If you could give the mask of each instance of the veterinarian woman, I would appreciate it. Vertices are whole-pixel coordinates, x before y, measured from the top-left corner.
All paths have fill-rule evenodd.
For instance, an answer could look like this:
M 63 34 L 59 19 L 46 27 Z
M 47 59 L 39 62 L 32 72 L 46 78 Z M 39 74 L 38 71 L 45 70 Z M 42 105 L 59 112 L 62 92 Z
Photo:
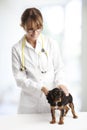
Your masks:
M 21 88 L 20 103 L 19 101 L 18 113 L 24 114 L 33 113 L 43 113 L 51 111 L 48 103 L 46 99 L 46 94 L 47 96 L 48 91 L 55 87 L 59 87 L 60 88 L 64 91 L 66 95 L 68 95 L 68 91 L 65 85 L 63 77 L 64 73 L 63 63 L 62 62 L 58 45 L 55 40 L 50 39 L 52 38 L 47 37 L 42 34 L 43 26 L 43 18 L 41 12 L 36 8 L 27 8 L 23 13 L 21 17 L 21 25 L 25 31 L 25 35 L 12 47 L 12 68 L 14 76 L 18 86 Z

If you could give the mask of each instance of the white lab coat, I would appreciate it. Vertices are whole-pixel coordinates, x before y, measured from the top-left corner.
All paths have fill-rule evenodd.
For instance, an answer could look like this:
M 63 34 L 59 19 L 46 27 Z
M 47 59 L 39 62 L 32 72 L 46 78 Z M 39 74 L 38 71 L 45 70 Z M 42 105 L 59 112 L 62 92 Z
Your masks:
M 42 55 L 40 54 L 42 47 L 42 41 L 40 37 L 38 39 L 36 44 L 36 48 L 34 48 L 26 41 L 25 47 L 24 50 L 24 57 L 26 69 L 26 73 L 25 71 L 20 71 L 20 69 L 22 58 L 22 42 L 23 38 L 17 43 L 12 47 L 12 68 L 14 76 L 16 80 L 18 86 L 21 87 L 21 91 L 20 100 L 19 104 L 18 113 L 25 113 L 23 114 L 30 113 L 48 112 L 50 111 L 50 107 L 43 92 L 41 91 L 41 87 L 44 86 L 48 88 L 50 90 L 60 84 L 65 84 L 64 77 L 64 67 L 62 62 L 58 45 L 58 43 L 50 38 L 47 37 L 43 35 L 44 47 L 45 51 L 47 52 L 48 58 L 48 59 Z M 44 69 L 44 68 L 47 69 L 47 73 L 41 73 L 41 69 Z M 40 66 L 40 59 L 42 63 Z M 42 57 L 42 59 L 41 60 L 41 55 Z M 42 68 L 41 67 L 42 64 Z

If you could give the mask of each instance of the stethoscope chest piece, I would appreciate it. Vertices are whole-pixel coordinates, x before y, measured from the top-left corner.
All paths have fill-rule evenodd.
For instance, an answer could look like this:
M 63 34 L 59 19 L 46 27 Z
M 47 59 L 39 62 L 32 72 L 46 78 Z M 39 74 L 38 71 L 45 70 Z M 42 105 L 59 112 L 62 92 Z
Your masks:
M 26 67 L 22 65 L 21 64 L 20 71 L 26 71 Z
M 42 47 L 41 52 L 45 52 L 45 49 L 43 48 Z

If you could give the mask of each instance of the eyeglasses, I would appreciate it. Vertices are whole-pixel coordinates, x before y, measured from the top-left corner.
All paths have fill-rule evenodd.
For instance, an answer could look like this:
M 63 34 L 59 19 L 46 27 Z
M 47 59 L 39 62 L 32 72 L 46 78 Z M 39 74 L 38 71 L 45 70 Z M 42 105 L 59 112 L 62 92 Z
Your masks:
M 40 28 L 41 29 L 35 29 L 37 30 L 30 29 L 26 31 L 31 34 L 36 32 L 39 33 L 40 33 L 42 29 Z

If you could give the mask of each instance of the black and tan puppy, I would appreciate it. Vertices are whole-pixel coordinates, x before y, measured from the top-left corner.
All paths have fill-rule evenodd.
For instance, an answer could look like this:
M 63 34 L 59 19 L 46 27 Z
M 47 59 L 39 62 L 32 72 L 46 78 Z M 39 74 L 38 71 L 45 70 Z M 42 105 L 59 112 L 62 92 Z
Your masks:
M 56 123 L 55 111 L 56 109 L 60 110 L 60 113 L 59 124 L 64 124 L 64 117 L 67 113 L 69 109 L 70 106 L 71 110 L 71 111 L 73 115 L 73 118 L 77 118 L 77 115 L 75 113 L 73 101 L 73 98 L 71 94 L 68 95 L 70 96 L 66 96 L 64 92 L 60 89 L 59 88 L 55 88 L 49 91 L 47 96 L 46 97 L 48 101 L 48 102 L 50 105 L 51 109 L 52 121 L 49 123 L 53 123 L 51 124 Z

